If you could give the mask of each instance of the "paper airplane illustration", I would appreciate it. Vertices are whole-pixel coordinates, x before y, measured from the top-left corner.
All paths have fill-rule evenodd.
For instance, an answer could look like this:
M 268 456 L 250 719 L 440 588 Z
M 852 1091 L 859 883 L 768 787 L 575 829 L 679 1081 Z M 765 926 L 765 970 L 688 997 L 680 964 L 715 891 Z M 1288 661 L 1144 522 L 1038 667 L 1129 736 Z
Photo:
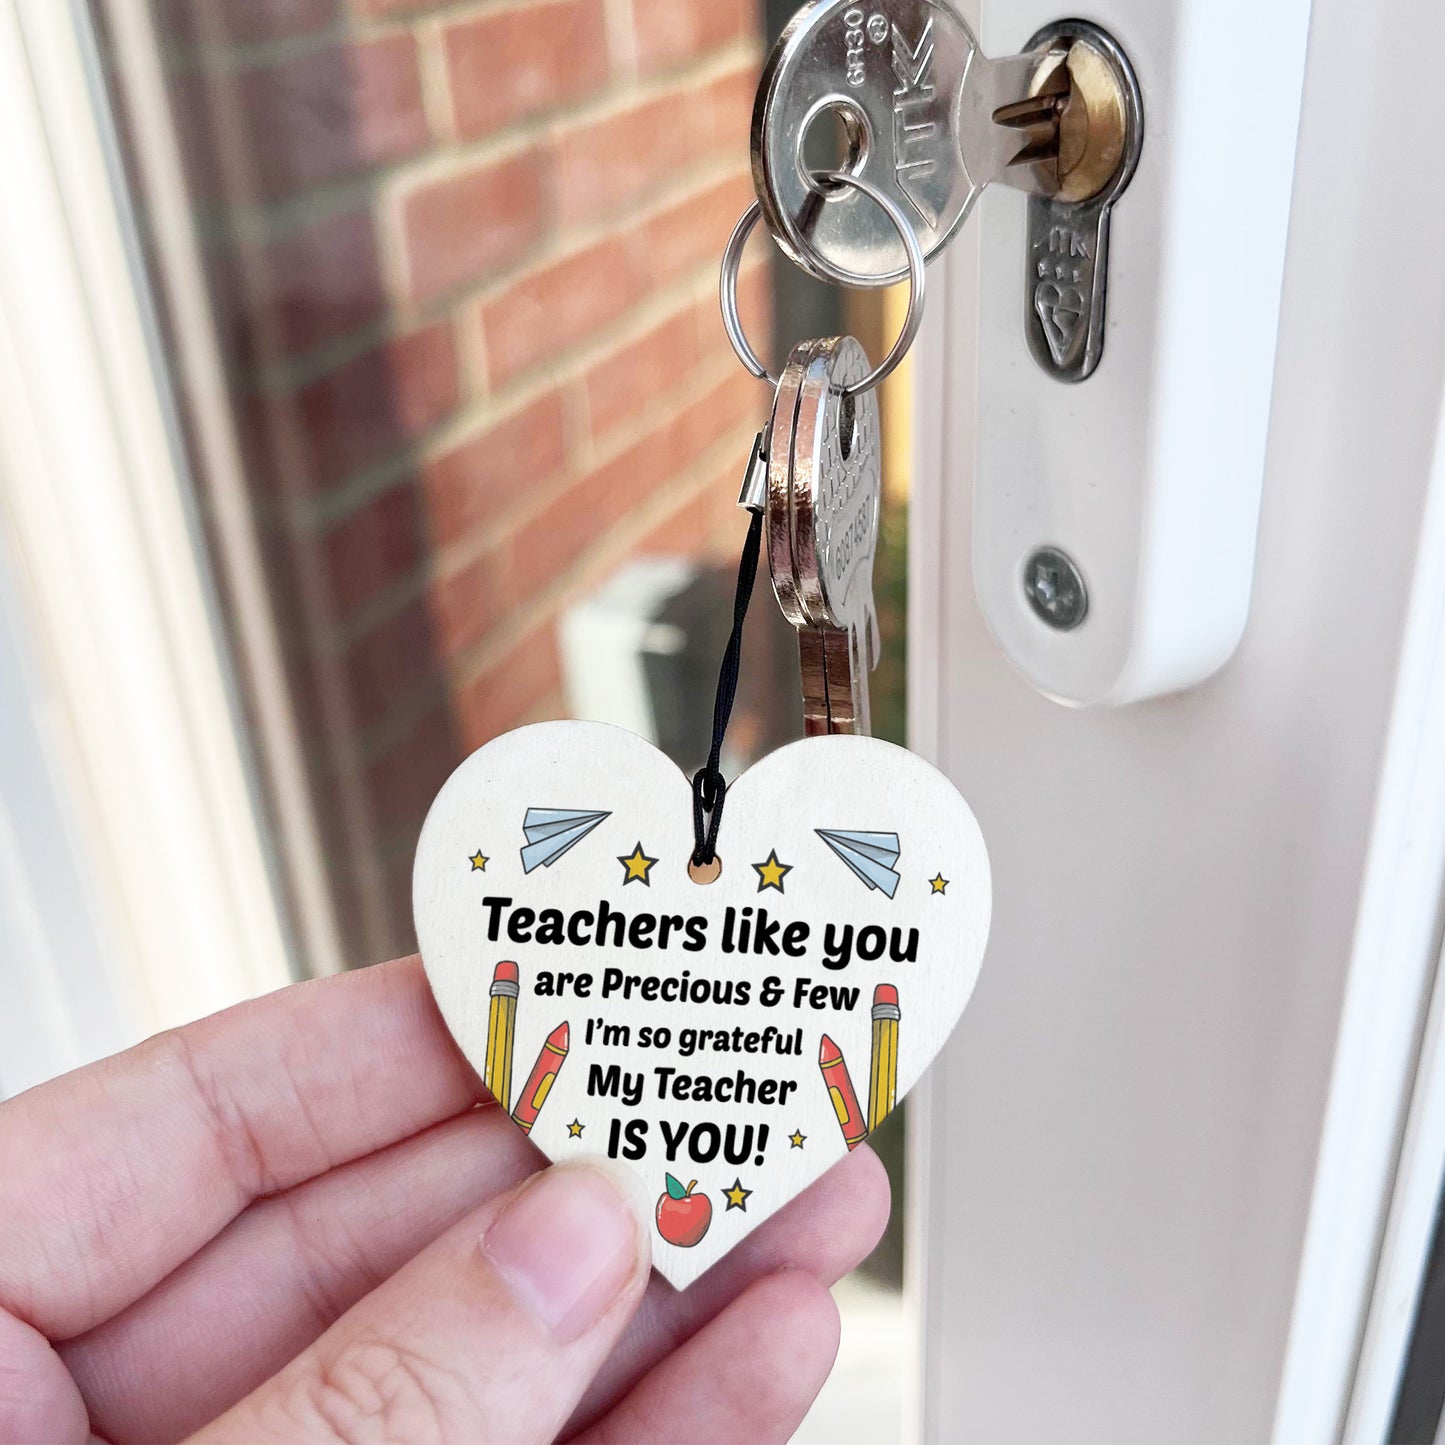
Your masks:
M 890 899 L 894 896 L 900 880 L 899 874 L 893 868 L 900 854 L 898 834 L 816 829 L 817 834 L 843 863 L 871 889 L 881 889 Z
M 609 816 L 609 812 L 530 808 L 525 815 L 524 828 L 527 845 L 520 850 L 525 874 L 540 866 L 549 867 Z

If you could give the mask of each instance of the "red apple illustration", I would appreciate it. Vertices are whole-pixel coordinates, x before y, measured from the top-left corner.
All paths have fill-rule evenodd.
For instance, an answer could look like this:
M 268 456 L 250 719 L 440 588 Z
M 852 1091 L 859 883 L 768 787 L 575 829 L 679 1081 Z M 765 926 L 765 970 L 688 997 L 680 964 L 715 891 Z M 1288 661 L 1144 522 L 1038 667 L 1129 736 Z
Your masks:
M 659 1198 L 656 1208 L 656 1220 L 658 1232 L 664 1240 L 678 1247 L 693 1247 L 706 1235 L 712 1217 L 712 1204 L 707 1194 L 693 1194 L 697 1181 L 693 1181 L 684 1187 L 673 1175 L 666 1174 L 666 1190 Z

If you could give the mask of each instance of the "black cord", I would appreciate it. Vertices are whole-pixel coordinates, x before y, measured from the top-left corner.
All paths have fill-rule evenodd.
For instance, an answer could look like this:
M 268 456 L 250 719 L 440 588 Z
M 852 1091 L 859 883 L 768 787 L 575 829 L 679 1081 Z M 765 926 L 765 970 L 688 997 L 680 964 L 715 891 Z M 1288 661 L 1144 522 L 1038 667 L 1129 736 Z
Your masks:
M 691 861 L 700 867 L 711 864 L 716 856 L 716 843 L 728 786 L 720 771 L 721 753 L 737 690 L 744 627 L 759 563 L 764 514 L 760 511 L 753 514 L 738 570 L 732 631 L 721 664 L 714 707 L 712 741 L 707 763 L 693 777 L 695 846 Z

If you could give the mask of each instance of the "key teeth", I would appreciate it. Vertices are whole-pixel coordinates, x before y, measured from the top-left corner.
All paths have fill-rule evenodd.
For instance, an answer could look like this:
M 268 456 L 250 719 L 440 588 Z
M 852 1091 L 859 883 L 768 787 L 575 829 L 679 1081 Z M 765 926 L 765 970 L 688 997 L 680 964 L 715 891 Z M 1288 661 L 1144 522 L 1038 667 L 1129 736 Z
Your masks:
M 1053 125 L 1067 100 L 1067 90 L 1063 96 L 1052 94 L 1042 94 L 998 107 L 992 114 L 992 119 L 995 124 L 1012 129 L 1027 129 L 1042 125 Z

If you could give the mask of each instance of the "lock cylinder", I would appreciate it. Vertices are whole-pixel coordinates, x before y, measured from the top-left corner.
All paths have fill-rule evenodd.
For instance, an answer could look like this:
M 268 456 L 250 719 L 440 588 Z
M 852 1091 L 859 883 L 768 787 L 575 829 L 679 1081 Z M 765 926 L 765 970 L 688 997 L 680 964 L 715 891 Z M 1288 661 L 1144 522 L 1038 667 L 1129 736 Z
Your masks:
M 1123 163 L 1129 138 L 1129 84 L 1111 56 L 1085 38 L 1077 37 L 1051 50 L 1031 85 L 1032 94 L 1060 93 L 1055 154 L 1037 162 L 1036 171 L 1043 190 L 1060 201 L 1077 203 L 1095 198 L 1113 181 Z

